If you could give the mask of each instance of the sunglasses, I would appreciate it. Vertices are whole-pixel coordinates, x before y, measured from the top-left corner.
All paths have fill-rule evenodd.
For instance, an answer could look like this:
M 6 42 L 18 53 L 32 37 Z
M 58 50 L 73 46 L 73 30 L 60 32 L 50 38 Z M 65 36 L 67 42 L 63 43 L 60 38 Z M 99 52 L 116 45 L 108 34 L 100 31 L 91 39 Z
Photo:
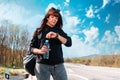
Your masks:
M 60 10 L 58 9 L 53 8 L 55 7 L 50 8 L 56 11 L 56 12 L 60 12 Z

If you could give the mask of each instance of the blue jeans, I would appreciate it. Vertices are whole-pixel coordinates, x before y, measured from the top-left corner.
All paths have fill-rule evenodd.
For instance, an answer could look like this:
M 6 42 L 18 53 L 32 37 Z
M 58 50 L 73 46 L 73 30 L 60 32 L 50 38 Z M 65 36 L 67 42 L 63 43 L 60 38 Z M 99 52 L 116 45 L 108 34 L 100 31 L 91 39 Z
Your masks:
M 37 80 L 50 80 L 50 75 L 52 75 L 53 79 L 56 80 L 69 80 L 67 78 L 67 74 L 63 63 L 55 65 L 49 65 L 38 63 L 36 63 L 35 72 L 35 74 L 37 78 Z

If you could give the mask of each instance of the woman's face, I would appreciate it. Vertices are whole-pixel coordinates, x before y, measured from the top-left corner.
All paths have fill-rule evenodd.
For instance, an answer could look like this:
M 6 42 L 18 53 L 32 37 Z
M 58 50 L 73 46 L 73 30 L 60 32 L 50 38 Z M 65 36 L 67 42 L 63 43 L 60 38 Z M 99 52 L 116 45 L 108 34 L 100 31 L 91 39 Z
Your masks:
M 55 15 L 51 15 L 47 18 L 48 22 L 47 20 L 47 25 L 51 26 L 49 27 L 54 27 L 56 24 L 58 20 L 58 17 L 54 16 Z

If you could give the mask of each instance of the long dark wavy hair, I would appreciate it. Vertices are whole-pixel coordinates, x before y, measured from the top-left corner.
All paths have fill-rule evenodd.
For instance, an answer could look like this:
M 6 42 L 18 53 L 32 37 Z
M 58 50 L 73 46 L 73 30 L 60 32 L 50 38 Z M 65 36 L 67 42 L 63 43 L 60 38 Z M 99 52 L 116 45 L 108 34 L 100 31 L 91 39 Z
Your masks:
M 60 13 L 60 10 L 59 9 L 55 9 L 53 6 L 52 8 L 50 8 L 43 19 L 39 28 L 37 28 L 33 35 L 33 37 L 34 37 L 40 34 L 40 33 L 45 26 L 47 22 L 47 18 L 51 15 L 53 15 L 57 17 L 58 17 L 58 21 L 55 26 L 55 27 L 62 28 L 63 24 L 62 17 Z

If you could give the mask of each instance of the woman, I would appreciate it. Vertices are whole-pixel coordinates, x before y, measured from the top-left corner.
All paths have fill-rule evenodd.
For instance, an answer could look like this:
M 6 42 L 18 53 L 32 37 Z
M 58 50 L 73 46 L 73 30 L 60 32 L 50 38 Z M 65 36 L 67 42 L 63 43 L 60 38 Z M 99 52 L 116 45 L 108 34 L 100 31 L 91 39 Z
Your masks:
M 64 63 L 62 47 L 62 43 L 63 44 L 68 47 L 70 47 L 72 44 L 71 38 L 65 33 L 62 29 L 63 24 L 61 15 L 58 9 L 56 9 L 52 7 L 52 8 L 49 9 L 44 18 L 42 21 L 42 23 L 40 27 L 36 29 L 36 31 L 34 33 L 32 41 L 30 47 L 31 47 L 30 49 L 34 54 L 41 55 L 39 56 L 38 57 L 36 63 L 35 70 L 35 74 L 37 78 L 37 80 L 50 80 L 50 75 L 52 75 L 53 79 L 56 80 L 68 80 L 67 78 L 67 74 L 63 63 Z M 50 48 L 50 50 L 46 45 L 45 47 L 44 43 L 46 39 L 49 40 Z M 43 56 L 44 55 L 49 51 L 49 57 L 48 59 L 44 59 Z M 41 58 L 40 56 L 42 56 L 42 60 Z M 42 37 L 41 35 L 42 33 Z

